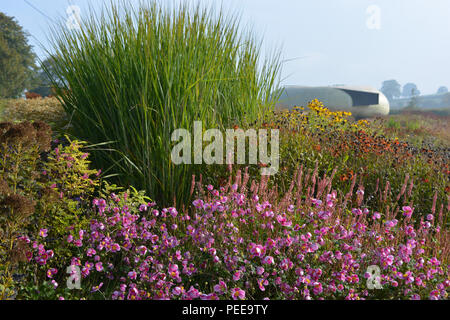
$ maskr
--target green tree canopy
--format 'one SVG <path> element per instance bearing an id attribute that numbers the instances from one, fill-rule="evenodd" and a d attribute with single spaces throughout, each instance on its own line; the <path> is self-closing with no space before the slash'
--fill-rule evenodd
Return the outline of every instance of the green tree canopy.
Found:
<path id="1" fill-rule="evenodd" d="M 24 90 L 32 84 L 33 79 L 36 68 L 35 61 L 36 57 L 32 50 L 32 46 L 28 44 L 27 35 L 22 28 L 13 17 L 9 17 L 0 11 L 0 97 L 13 98 L 20 96 Z"/>

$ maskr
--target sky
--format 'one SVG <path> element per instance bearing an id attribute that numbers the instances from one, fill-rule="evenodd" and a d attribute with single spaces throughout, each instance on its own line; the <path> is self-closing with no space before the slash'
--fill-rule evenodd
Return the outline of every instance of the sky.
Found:
<path id="1" fill-rule="evenodd" d="M 283 62 L 282 73 L 282 85 L 324 86 L 337 84 L 346 85 L 371 86 L 379 89 L 384 80 L 394 79 L 403 85 L 409 82 L 415 83 L 423 94 L 434 94 L 440 86 L 450 87 L 450 0 L 444 0 L 223 0 L 177 0 L 183 2 L 202 3 L 223 8 L 241 16 L 242 26 L 251 27 L 257 38 L 263 40 L 263 55 L 280 49 Z M 50 27 L 57 19 L 68 19 L 67 8 L 71 5 L 79 6 L 81 16 L 89 14 L 89 7 L 99 8 L 104 4 L 104 0 L 0 0 L 0 11 L 10 16 L 14 16 L 30 35 L 29 39 L 39 57 L 46 58 L 42 47 L 48 47 L 47 37 Z M 127 0 L 137 4 L 140 0 Z M 158 0 L 162 2 L 172 2 L 172 0 Z"/>

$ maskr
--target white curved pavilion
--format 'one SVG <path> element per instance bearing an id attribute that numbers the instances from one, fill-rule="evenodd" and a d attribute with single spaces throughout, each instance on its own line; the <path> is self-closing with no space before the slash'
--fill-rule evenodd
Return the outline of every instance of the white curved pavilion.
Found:
<path id="1" fill-rule="evenodd" d="M 385 115 L 389 114 L 390 105 L 388 100 L 383 93 L 375 89 L 368 87 L 334 86 L 324 87 L 291 86 L 284 86 L 279 102 L 276 105 L 276 109 L 283 110 L 287 109 L 291 110 L 294 106 L 301 106 L 306 107 L 308 103 L 314 99 L 317 99 L 323 103 L 325 107 L 333 111 L 346 111 L 350 112 L 357 118 L 363 118 L 375 116 Z"/>

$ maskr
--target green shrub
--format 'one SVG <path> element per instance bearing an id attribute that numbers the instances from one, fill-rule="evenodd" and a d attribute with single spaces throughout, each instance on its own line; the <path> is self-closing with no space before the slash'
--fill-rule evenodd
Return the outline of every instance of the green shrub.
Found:
<path id="1" fill-rule="evenodd" d="M 391 117 L 388 121 L 386 125 L 387 125 L 388 128 L 400 129 L 401 128 L 401 124 Z"/>
<path id="2" fill-rule="evenodd" d="M 193 165 L 174 165 L 170 159 L 171 148 L 176 142 L 170 142 L 173 129 L 181 128 L 192 130 L 194 121 L 202 121 L 204 128 L 227 128 L 235 124 L 255 121 L 274 105 L 277 98 L 276 89 L 279 67 L 278 57 L 261 60 L 259 51 L 260 47 L 251 33 L 240 34 L 238 19 L 225 17 L 221 12 L 217 13 L 206 9 L 183 6 L 173 9 L 168 9 L 153 2 L 147 6 L 120 8 L 114 5 L 98 15 L 93 15 L 82 22 L 81 30 L 68 31 L 64 24 L 54 32 L 53 70 L 58 79 L 53 79 L 55 87 L 60 79 L 64 79 L 65 87 L 57 89 L 57 95 L 62 99 L 64 108 L 71 116 L 75 137 L 93 144 L 111 142 L 107 150 L 97 150 L 93 155 L 96 166 L 104 168 L 106 172 L 119 174 L 115 179 L 122 185 L 132 185 L 145 190 L 163 204 L 171 203 L 175 197 L 182 202 L 188 198 L 191 176 L 201 168 Z"/>
<path id="3" fill-rule="evenodd" d="M 0 300 L 13 297 L 15 293 L 13 289 L 13 275 L 21 274 L 20 263 L 30 258 L 25 254 L 30 246 L 29 241 L 22 240 L 29 234 L 39 234 L 44 228 L 48 242 L 61 240 L 68 230 L 76 231 L 87 227 L 88 221 L 85 215 L 89 202 L 99 184 L 97 170 L 89 170 L 88 154 L 81 150 L 83 143 L 69 140 L 67 146 L 61 144 L 50 152 L 52 132 L 50 126 L 42 122 L 23 122 L 18 124 L 6 123 L 0 123 Z M 54 263 L 60 263 L 71 255 L 65 246 L 61 245 L 54 248 L 58 258 Z M 33 276 L 33 271 L 29 270 Z"/>

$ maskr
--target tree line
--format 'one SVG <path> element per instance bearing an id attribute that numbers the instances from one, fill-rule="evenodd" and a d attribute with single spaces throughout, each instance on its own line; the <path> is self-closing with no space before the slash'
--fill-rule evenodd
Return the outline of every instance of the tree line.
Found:
<path id="1" fill-rule="evenodd" d="M 412 98 L 420 96 L 421 92 L 418 88 L 416 84 L 412 83 L 407 83 L 402 87 L 398 81 L 394 80 L 385 80 L 382 84 L 380 91 L 386 96 L 389 101 L 399 98 Z M 448 88 L 445 86 L 440 86 L 435 94 L 444 94 L 448 93 Z"/>
<path id="2" fill-rule="evenodd" d="M 28 41 L 28 35 L 14 18 L 0 12 L 0 98 L 17 98 L 22 96 L 26 91 L 35 93 L 44 97 L 52 94 L 51 83 L 47 73 L 52 70 L 49 58 L 38 64 L 37 57 Z"/>

